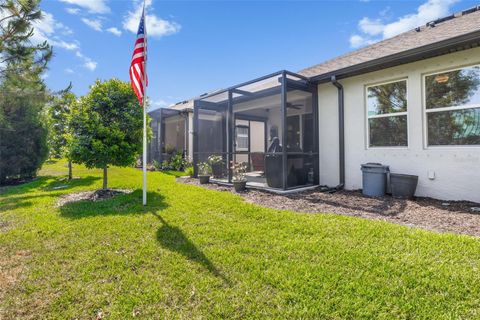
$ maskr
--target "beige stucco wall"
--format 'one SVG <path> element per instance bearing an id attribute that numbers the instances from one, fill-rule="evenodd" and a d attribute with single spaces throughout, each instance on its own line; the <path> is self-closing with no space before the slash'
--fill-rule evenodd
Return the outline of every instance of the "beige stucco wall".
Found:
<path id="1" fill-rule="evenodd" d="M 480 202 L 480 146 L 472 147 L 426 147 L 425 142 L 423 102 L 423 77 L 425 73 L 435 72 L 462 66 L 480 63 L 480 47 L 434 58 L 341 80 L 345 94 L 345 135 L 346 189 L 362 189 L 362 180 L 360 164 L 368 162 L 379 162 L 389 165 L 392 172 L 419 175 L 419 182 L 416 195 L 448 200 L 467 200 Z M 365 86 L 397 79 L 407 79 L 408 119 L 408 128 L 409 146 L 405 148 L 367 148 L 366 125 Z M 320 84 L 318 88 L 319 109 L 320 183 L 335 186 L 339 183 L 337 89 L 331 84 Z M 428 179 L 429 170 L 435 172 L 435 180 Z"/>

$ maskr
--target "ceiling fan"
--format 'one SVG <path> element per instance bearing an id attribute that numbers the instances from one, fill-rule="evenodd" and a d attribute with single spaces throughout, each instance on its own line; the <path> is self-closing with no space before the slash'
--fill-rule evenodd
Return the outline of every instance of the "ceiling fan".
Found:
<path id="1" fill-rule="evenodd" d="M 297 104 L 287 103 L 287 108 L 289 108 L 299 110 L 301 109 L 302 106 L 303 108 L 303 104 Z"/>

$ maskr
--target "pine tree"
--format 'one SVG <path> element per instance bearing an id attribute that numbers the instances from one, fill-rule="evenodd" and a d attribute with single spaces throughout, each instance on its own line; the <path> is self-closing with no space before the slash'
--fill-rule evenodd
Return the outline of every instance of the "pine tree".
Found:
<path id="1" fill-rule="evenodd" d="M 41 44 L 33 44 L 30 40 L 33 34 L 33 23 L 40 20 L 42 16 L 39 6 L 39 0 L 0 0 L 0 184 L 4 184 L 10 180 L 31 178 L 35 176 L 42 163 L 46 158 L 48 151 L 46 142 L 47 136 L 47 129 L 45 125 L 44 108 L 49 98 L 46 87 L 42 80 L 41 75 L 52 55 L 51 47 L 45 42 Z"/>

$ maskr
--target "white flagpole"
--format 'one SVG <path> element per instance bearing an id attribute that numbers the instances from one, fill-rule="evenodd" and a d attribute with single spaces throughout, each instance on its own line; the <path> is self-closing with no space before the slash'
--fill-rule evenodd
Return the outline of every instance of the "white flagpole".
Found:
<path id="1" fill-rule="evenodd" d="M 144 95 L 144 96 L 143 101 L 143 137 L 143 171 L 143 205 L 145 206 L 147 203 L 147 195 L 146 191 L 147 187 L 147 167 L 146 169 L 147 163 L 147 138 L 146 131 L 147 133 L 146 122 L 146 112 L 147 114 L 146 107 L 147 107 L 146 102 L 146 96 Z M 144 83 L 144 87 L 145 89 L 147 87 Z M 144 88 L 144 93 L 144 94 L 147 93 Z"/>
<path id="2" fill-rule="evenodd" d="M 144 68 L 143 77 L 144 77 L 143 82 L 143 162 L 142 160 L 143 166 L 143 205 L 146 206 L 147 204 L 147 161 L 147 123 L 146 118 L 147 110 L 147 102 L 146 104 L 147 96 L 147 83 L 146 85 L 147 77 L 147 60 L 148 56 L 147 47 L 147 34 L 146 21 L 145 16 L 143 11 L 144 26 L 145 50 Z M 145 1 L 144 3 L 144 11 L 145 9 Z"/>

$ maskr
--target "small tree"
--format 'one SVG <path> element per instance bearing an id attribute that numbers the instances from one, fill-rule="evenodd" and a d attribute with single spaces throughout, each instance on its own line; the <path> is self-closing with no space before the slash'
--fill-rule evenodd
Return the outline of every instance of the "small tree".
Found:
<path id="1" fill-rule="evenodd" d="M 85 164 L 86 168 L 103 168 L 103 189 L 107 189 L 107 169 L 109 165 L 128 166 L 134 163 L 137 155 L 142 151 L 143 110 L 129 84 L 117 79 L 112 79 L 104 82 L 97 80 L 87 95 L 81 98 L 77 107 L 73 109 L 71 125 L 73 133 L 71 148 L 71 155 L 73 162 Z"/>
<path id="2" fill-rule="evenodd" d="M 72 139 L 70 122 L 72 110 L 76 103 L 76 96 L 71 91 L 71 84 L 66 89 L 61 91 L 53 97 L 47 112 L 48 116 L 49 128 L 48 144 L 50 149 L 50 157 L 59 158 L 65 157 L 68 161 L 68 179 L 72 180 L 72 163 L 70 153 L 70 146 Z"/>

